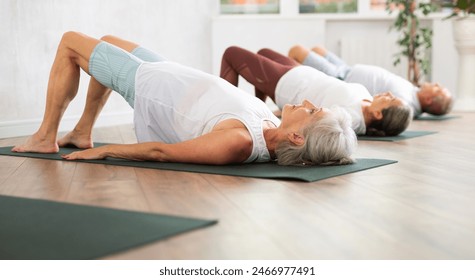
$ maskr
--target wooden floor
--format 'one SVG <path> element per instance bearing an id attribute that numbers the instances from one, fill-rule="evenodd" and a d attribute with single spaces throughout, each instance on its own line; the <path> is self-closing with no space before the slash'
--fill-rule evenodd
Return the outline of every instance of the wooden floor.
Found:
<path id="1" fill-rule="evenodd" d="M 360 141 L 356 157 L 394 159 L 399 163 L 311 183 L 264 179 L 258 179 L 157 170 L 0 156 L 0 194 L 116 208 L 219 220 L 218 224 L 106 257 L 108 259 L 475 259 L 475 113 L 454 113 L 461 118 L 442 121 L 414 121 L 408 130 L 434 130 L 437 134 L 392 143 Z M 135 142 L 132 126 L 96 129 L 95 141 L 122 143 Z M 25 138 L 0 139 L 0 147 L 24 142 Z"/>

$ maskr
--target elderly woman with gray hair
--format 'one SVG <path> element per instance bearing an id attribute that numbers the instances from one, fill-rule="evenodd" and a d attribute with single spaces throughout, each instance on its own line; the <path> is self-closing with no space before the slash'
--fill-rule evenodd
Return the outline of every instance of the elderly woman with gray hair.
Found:
<path id="1" fill-rule="evenodd" d="M 238 85 L 238 75 L 242 76 L 255 87 L 255 95 L 263 101 L 269 96 L 279 108 L 283 108 L 283 104 L 301 102 L 305 100 L 309 100 L 318 106 L 329 108 L 333 106 L 338 106 L 345 109 L 352 117 L 352 129 L 359 135 L 393 136 L 402 133 L 408 126 L 412 118 L 412 110 L 405 102 L 388 92 L 377 95 L 373 98 L 363 86 L 355 83 L 347 83 L 326 74 L 311 67 L 301 65 L 292 59 L 269 49 L 262 49 L 256 54 L 241 48 L 234 46 L 228 48 L 223 55 L 220 76 L 234 85 Z"/>
<path id="2" fill-rule="evenodd" d="M 18 152 L 57 153 L 62 146 L 73 145 L 84 150 L 62 156 L 66 160 L 87 159 L 100 159 L 111 157 L 142 161 L 180 162 L 217 165 L 238 163 L 263 162 L 276 160 L 283 165 L 332 165 L 353 163 L 351 156 L 356 146 L 356 138 L 344 113 L 316 107 L 306 100 L 297 105 L 284 105 L 282 112 L 282 121 L 275 117 L 265 103 L 233 86 L 221 78 L 175 63 L 167 61 L 162 57 L 132 42 L 111 36 L 104 36 L 99 40 L 77 32 L 67 32 L 62 36 L 51 71 L 47 91 L 46 108 L 41 126 L 24 144 L 16 146 L 11 150 Z M 122 95 L 134 110 L 134 124 L 138 143 L 109 145 L 93 148 L 92 128 L 112 89 Z M 60 121 L 69 103 L 77 94 L 81 69 L 91 76 L 84 112 L 74 129 L 59 140 L 57 134 Z"/>

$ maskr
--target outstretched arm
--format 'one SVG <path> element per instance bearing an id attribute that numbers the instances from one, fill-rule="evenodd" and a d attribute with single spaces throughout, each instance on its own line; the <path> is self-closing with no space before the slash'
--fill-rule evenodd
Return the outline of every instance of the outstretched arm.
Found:
<path id="1" fill-rule="evenodd" d="M 177 162 L 220 165 L 243 162 L 248 158 L 252 150 L 252 140 L 246 129 L 239 128 L 215 131 L 194 139 L 174 144 L 169 144 L 158 142 L 152 142 L 133 144 L 113 144 L 71 153 L 71 154 L 61 156 L 66 160 L 87 159 L 102 159 L 110 157 L 141 161 Z"/>

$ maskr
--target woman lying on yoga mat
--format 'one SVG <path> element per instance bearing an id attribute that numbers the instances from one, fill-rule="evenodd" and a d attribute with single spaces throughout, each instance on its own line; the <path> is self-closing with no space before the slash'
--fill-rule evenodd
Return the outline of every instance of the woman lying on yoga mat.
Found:
<path id="1" fill-rule="evenodd" d="M 302 66 L 290 58 L 268 49 L 262 49 L 256 54 L 238 47 L 230 47 L 225 52 L 222 59 L 221 72 L 220 76 L 234 85 L 238 85 L 238 75 L 242 76 L 249 82 L 255 86 L 255 93 L 257 97 L 264 101 L 268 95 L 279 108 L 283 108 L 284 104 L 297 102 L 307 99 L 321 107 L 341 106 L 349 112 L 352 117 L 352 127 L 358 135 L 394 136 L 399 134 L 407 128 L 412 118 L 410 107 L 403 101 L 395 97 L 389 92 L 372 97 L 364 87 L 358 84 L 346 83 L 308 66 Z"/>
<path id="2" fill-rule="evenodd" d="M 289 50 L 289 57 L 304 65 L 310 66 L 323 72 L 328 75 L 338 78 L 346 82 L 354 83 L 358 83 L 364 86 L 369 92 L 373 96 L 382 92 L 390 91 L 396 96 L 407 102 L 413 110 L 413 116 L 416 117 L 420 115 L 424 112 L 435 115 L 443 115 L 448 113 L 451 109 L 453 102 L 451 94 L 448 90 L 437 83 L 425 83 L 420 86 L 416 86 L 407 80 L 390 72 L 383 68 L 372 65 L 357 64 L 351 67 L 335 54 L 319 46 L 315 47 L 310 50 L 300 45 L 296 45 Z"/>
<path id="3" fill-rule="evenodd" d="M 350 118 L 344 110 L 318 108 L 306 100 L 297 105 L 287 105 L 283 108 L 282 121 L 275 117 L 265 103 L 237 88 L 220 78 L 194 69 L 170 62 L 134 43 L 111 36 L 106 36 L 98 40 L 76 32 L 68 32 L 63 35 L 52 68 L 48 85 L 46 107 L 43 121 L 38 131 L 29 138 L 26 143 L 13 148 L 13 152 L 57 153 L 60 146 L 73 145 L 87 150 L 64 155 L 64 159 L 100 159 L 112 157 L 143 161 L 179 162 L 208 164 L 226 164 L 270 161 L 277 158 L 279 165 L 310 165 L 314 164 L 329 165 L 347 164 L 353 162 L 351 155 L 356 146 L 356 137 L 350 126 Z M 112 89 L 122 95 L 134 109 L 134 122 L 138 144 L 118 144 L 92 148 L 92 128 Z M 77 94 L 81 68 L 91 76 L 84 112 L 74 130 L 57 141 L 57 133 L 60 120 L 69 103 Z"/>

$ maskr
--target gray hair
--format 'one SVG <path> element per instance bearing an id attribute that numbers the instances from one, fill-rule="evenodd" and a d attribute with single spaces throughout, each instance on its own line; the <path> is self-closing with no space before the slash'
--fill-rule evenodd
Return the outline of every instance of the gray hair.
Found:
<path id="1" fill-rule="evenodd" d="M 366 130 L 366 135 L 373 136 L 395 136 L 399 134 L 405 130 L 409 125 L 413 117 L 413 112 L 410 106 L 405 104 L 398 106 L 393 106 L 383 109 L 382 112 L 383 117 L 380 121 L 375 121 L 369 125 Z"/>
<path id="2" fill-rule="evenodd" d="M 445 96 L 437 96 L 432 99 L 432 101 L 431 105 L 425 107 L 424 110 L 428 113 L 435 115 L 442 115 L 446 114 L 451 111 L 451 110 L 453 106 L 453 99 L 450 94 Z"/>
<path id="3" fill-rule="evenodd" d="M 277 146 L 276 154 L 279 165 L 340 165 L 353 163 L 354 159 L 351 156 L 357 145 L 357 141 L 355 133 L 351 127 L 351 117 L 345 110 L 339 107 L 331 107 L 331 114 L 327 114 L 322 118 L 306 126 L 303 130 L 305 141 L 304 145 L 296 145 L 288 141 L 284 141 Z"/>

